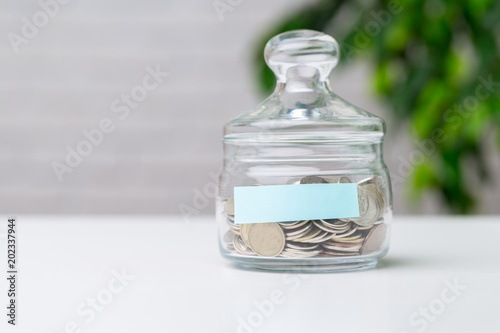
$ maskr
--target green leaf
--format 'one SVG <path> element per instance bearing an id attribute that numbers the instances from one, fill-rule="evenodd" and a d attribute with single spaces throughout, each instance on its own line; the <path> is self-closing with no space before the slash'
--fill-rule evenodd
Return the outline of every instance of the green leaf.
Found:
<path id="1" fill-rule="evenodd" d="M 492 77 L 494 82 L 500 82 L 500 1 L 486 0 L 404 0 L 400 2 L 403 11 L 392 16 L 388 24 L 381 25 L 378 33 L 365 36 L 367 24 L 374 24 L 373 12 L 387 10 L 390 0 L 358 1 L 340 1 L 322 0 L 309 5 L 284 19 L 271 31 L 263 37 L 258 51 L 255 55 L 256 71 L 261 88 L 268 92 L 274 86 L 275 78 L 263 61 L 262 54 L 265 43 L 273 35 L 291 29 L 312 29 L 328 32 L 338 39 L 342 49 L 341 65 L 362 55 L 373 63 L 374 73 L 372 80 L 376 93 L 386 100 L 396 121 L 410 128 L 414 140 L 434 140 L 435 133 L 439 133 L 443 140 L 435 141 L 436 152 L 417 167 L 407 190 L 412 196 L 417 197 L 430 190 L 438 190 L 450 211 L 458 213 L 472 212 L 475 204 L 472 186 L 464 181 L 473 172 L 481 179 L 486 179 L 487 171 L 485 161 L 488 153 L 483 150 L 486 133 L 491 130 L 496 131 L 498 144 L 500 147 L 500 90 L 497 86 L 486 97 L 478 99 L 477 90 L 482 81 L 477 79 Z M 337 27 L 347 27 L 349 31 L 339 38 Z M 471 157 L 478 167 L 471 167 L 465 164 Z M 471 97 L 479 100 L 475 104 Z"/>

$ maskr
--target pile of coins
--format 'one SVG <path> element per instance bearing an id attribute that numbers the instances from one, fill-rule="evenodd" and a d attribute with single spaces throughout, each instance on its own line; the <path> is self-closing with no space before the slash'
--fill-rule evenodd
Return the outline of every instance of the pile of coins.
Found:
<path id="1" fill-rule="evenodd" d="M 383 216 L 388 202 L 382 189 L 386 185 L 381 177 L 375 176 L 363 180 L 357 183 L 360 216 L 355 218 L 308 220 L 290 222 L 242 224 L 234 224 L 234 196 L 225 203 L 225 211 L 230 231 L 223 237 L 228 250 L 250 256 L 299 258 L 320 257 L 350 256 L 366 254 L 379 250 L 384 242 L 386 231 Z M 332 181 L 324 177 L 314 176 L 308 176 L 300 179 L 300 184 L 332 183 Z M 344 176 L 339 178 L 338 183 L 351 183 L 350 179 Z"/>

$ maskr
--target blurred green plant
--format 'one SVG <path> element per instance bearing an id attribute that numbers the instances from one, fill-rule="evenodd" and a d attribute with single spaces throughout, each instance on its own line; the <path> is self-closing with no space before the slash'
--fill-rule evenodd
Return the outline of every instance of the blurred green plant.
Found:
<path id="1" fill-rule="evenodd" d="M 334 36 L 341 46 L 341 65 L 361 55 L 374 64 L 373 80 L 376 92 L 388 102 L 395 117 L 402 123 L 407 124 L 412 138 L 426 148 L 421 161 L 413 161 L 409 184 L 410 193 L 413 199 L 420 198 L 425 190 L 437 189 L 452 212 L 467 213 L 473 211 L 476 202 L 473 189 L 465 179 L 474 174 L 483 182 L 490 180 L 485 161 L 486 156 L 485 141 L 495 132 L 500 143 L 500 59 L 499 55 L 500 31 L 500 1 L 488 0 L 375 0 L 371 1 L 323 0 L 301 9 L 285 18 L 277 27 L 262 38 L 255 56 L 258 78 L 263 92 L 268 93 L 274 88 L 275 78 L 262 59 L 263 49 L 268 39 L 281 32 L 296 29 L 309 29 L 321 31 Z"/>

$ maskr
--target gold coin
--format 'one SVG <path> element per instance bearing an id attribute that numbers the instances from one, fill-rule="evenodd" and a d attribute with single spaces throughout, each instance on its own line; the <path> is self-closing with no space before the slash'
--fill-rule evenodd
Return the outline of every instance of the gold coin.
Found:
<path id="1" fill-rule="evenodd" d="M 285 235 L 278 223 L 273 222 L 271 223 L 260 223 L 252 224 L 249 228 L 247 237 L 251 248 L 254 252 L 261 256 L 268 257 L 273 257 L 279 255 L 283 251 L 285 244 Z"/>

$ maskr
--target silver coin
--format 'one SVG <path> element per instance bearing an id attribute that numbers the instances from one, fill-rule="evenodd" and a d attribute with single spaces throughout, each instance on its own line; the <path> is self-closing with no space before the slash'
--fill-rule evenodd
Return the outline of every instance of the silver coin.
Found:
<path id="1" fill-rule="evenodd" d="M 241 224 L 240 227 L 240 231 L 241 237 L 243 241 L 247 247 L 251 248 L 249 240 L 248 235 L 250 228 L 253 224 Z"/>
<path id="2" fill-rule="evenodd" d="M 355 218 L 350 218 L 353 222 L 361 226 L 368 226 L 372 225 L 377 221 L 380 216 L 381 212 L 377 196 L 372 189 L 367 186 L 362 187 L 358 186 L 358 194 L 359 204 L 360 216 Z"/>
<path id="3" fill-rule="evenodd" d="M 359 217 L 341 218 L 340 220 L 344 222 L 349 222 L 351 221 L 356 223 L 359 225 L 363 225 L 363 217 L 365 216 L 368 209 L 369 201 L 369 194 L 365 188 L 361 186 L 357 186 L 358 197 Z"/>
<path id="4" fill-rule="evenodd" d="M 380 224 L 371 229 L 366 237 L 365 241 L 362 246 L 360 252 L 362 254 L 366 254 L 374 252 L 380 249 L 382 246 L 386 236 L 386 231 L 387 229 L 385 224 Z"/>
<path id="5" fill-rule="evenodd" d="M 287 242 L 285 246 L 285 250 L 288 249 L 304 251 L 310 251 L 318 249 L 319 245 L 317 244 L 297 243 L 289 241 L 290 242 Z"/>
<path id="6" fill-rule="evenodd" d="M 351 225 L 351 222 L 342 222 L 344 221 L 333 222 L 330 220 L 317 220 L 314 224 L 319 227 L 320 227 L 321 225 L 322 229 L 334 232 L 342 232 L 348 230 Z"/>
<path id="7" fill-rule="evenodd" d="M 301 227 L 296 230 L 291 231 L 287 230 L 285 231 L 286 239 L 289 240 L 293 240 L 297 238 L 299 238 L 307 234 L 311 229 L 313 225 L 309 223 Z"/>
<path id="8" fill-rule="evenodd" d="M 345 238 L 333 238 L 331 239 L 331 243 L 337 243 L 349 245 L 353 245 L 362 244 L 364 240 L 364 238 L 362 237 L 357 239 L 351 240 L 347 237 Z"/>
<path id="9" fill-rule="evenodd" d="M 323 231 L 319 229 L 315 228 L 312 228 L 307 234 L 302 236 L 299 238 L 294 238 L 293 241 L 298 242 L 309 242 L 310 240 L 315 238 L 320 235 Z"/>
<path id="10" fill-rule="evenodd" d="M 375 175 L 377 176 L 371 176 L 367 178 L 360 180 L 357 184 L 361 186 L 371 184 L 381 188 L 385 186 L 385 180 L 381 176 Z"/>
<path id="11" fill-rule="evenodd" d="M 370 186 L 367 186 L 376 196 L 378 200 L 378 204 L 380 208 L 381 214 L 380 212 L 381 215 L 378 220 L 381 218 L 383 218 L 382 216 L 384 213 L 387 207 L 387 201 L 386 196 L 383 190 L 379 187 L 372 185 L 368 185 Z"/>
<path id="12" fill-rule="evenodd" d="M 250 226 L 248 233 L 248 238 L 251 249 L 260 256 L 269 257 L 274 257 L 278 255 L 283 251 L 285 244 L 285 235 L 282 228 L 280 227 L 278 223 L 257 223 Z"/>
<path id="13" fill-rule="evenodd" d="M 327 179 L 317 176 L 306 176 L 300 180 L 300 184 L 316 184 L 325 183 L 329 183 Z"/>
<path id="14" fill-rule="evenodd" d="M 233 241 L 233 246 L 238 253 L 245 255 L 255 255 L 255 252 L 245 244 L 241 238 L 242 237 L 236 236 L 234 236 Z"/>
<path id="15" fill-rule="evenodd" d="M 227 224 L 232 232 L 237 235 L 241 234 L 240 233 L 240 225 L 237 225 L 233 223 L 230 219 L 227 219 Z"/>
<path id="16" fill-rule="evenodd" d="M 350 236 L 340 238 L 332 237 L 332 241 L 339 241 L 343 242 L 352 241 L 361 241 L 365 238 L 364 237 L 360 231 L 359 233 L 359 227 L 356 229 L 358 230 L 357 232 Z"/>
<path id="17" fill-rule="evenodd" d="M 357 182 L 358 185 L 365 185 L 370 183 L 373 182 L 374 178 L 374 176 L 370 176 L 370 177 L 365 178 Z"/>
<path id="18" fill-rule="evenodd" d="M 227 231 L 224 235 L 223 238 L 223 242 L 227 244 L 232 243 L 234 235 L 233 234 L 231 231 Z"/>
<path id="19" fill-rule="evenodd" d="M 358 225 L 358 229 L 359 231 L 370 230 L 375 224 L 374 225 L 366 226 L 362 226 Z"/>
<path id="20" fill-rule="evenodd" d="M 336 219 L 322 219 L 318 220 L 321 224 L 329 228 L 338 229 L 340 229 L 345 228 L 345 227 L 350 225 L 350 221 L 343 221 Z"/>
<path id="21" fill-rule="evenodd" d="M 375 176 L 368 178 L 359 182 L 358 181 L 358 185 L 368 189 L 372 191 L 377 197 L 382 212 L 384 212 L 386 208 L 387 204 L 387 200 L 385 192 L 383 188 L 385 187 L 385 179 L 380 176 Z"/>
<path id="22" fill-rule="evenodd" d="M 364 186 L 364 188 L 371 192 L 376 200 L 379 210 L 380 213 L 376 220 L 377 221 L 383 218 L 383 214 L 386 208 L 387 202 L 385 195 L 385 193 L 378 187 L 374 185 L 369 184 L 369 185 Z"/>
<path id="23" fill-rule="evenodd" d="M 330 230 L 323 228 L 320 229 L 324 231 L 324 232 L 328 232 L 330 235 L 330 237 L 335 237 L 344 235 L 347 231 L 348 233 L 350 229 L 338 231 L 339 230 Z"/>
<path id="24" fill-rule="evenodd" d="M 357 245 L 349 246 L 342 246 L 338 244 L 324 243 L 323 242 L 322 246 L 327 249 L 336 251 L 341 252 L 356 252 L 360 250 L 361 248 L 361 244 Z"/>
<path id="25" fill-rule="evenodd" d="M 233 196 L 229 198 L 225 204 L 225 210 L 227 215 L 234 215 L 234 196 Z"/>
<path id="26" fill-rule="evenodd" d="M 231 229 L 230 227 L 230 232 L 235 235 L 240 236 L 241 236 L 241 233 L 239 229 L 235 230 L 236 229 Z"/>
<path id="27" fill-rule="evenodd" d="M 320 219 L 319 221 L 323 224 L 328 226 L 335 227 L 341 227 L 349 224 L 349 222 L 343 221 L 339 219 Z"/>
<path id="28" fill-rule="evenodd" d="M 332 233 L 324 231 L 323 232 L 316 236 L 317 237 L 312 238 L 307 241 L 309 243 L 321 243 L 330 239 L 331 239 L 332 235 Z"/>
<path id="29" fill-rule="evenodd" d="M 352 182 L 348 177 L 344 176 L 343 176 L 339 179 L 338 183 L 352 183 Z"/>
<path id="30" fill-rule="evenodd" d="M 322 249 L 317 249 L 319 250 L 309 251 L 302 251 L 284 250 L 281 254 L 281 256 L 285 257 L 294 258 L 305 258 L 314 257 L 318 255 L 322 252 Z"/>
<path id="31" fill-rule="evenodd" d="M 345 257 L 350 256 L 354 256 L 359 254 L 359 252 L 342 252 L 324 249 L 323 248 L 322 254 L 321 252 L 320 256 L 329 257 L 335 257 L 340 256 Z"/>
<path id="32" fill-rule="evenodd" d="M 302 220 L 304 221 L 288 222 L 280 222 L 281 227 L 286 231 L 291 229 L 295 229 L 300 227 L 304 225 L 310 221 L 308 220 Z"/>
<path id="33" fill-rule="evenodd" d="M 325 225 L 319 221 L 317 220 L 313 221 L 313 223 L 316 227 L 317 227 L 321 229 L 326 232 L 328 232 L 334 234 L 338 231 L 338 229 L 330 228 Z"/>
<path id="34" fill-rule="evenodd" d="M 351 235 L 357 231 L 357 227 L 353 227 L 352 229 L 344 233 L 340 234 L 338 233 L 331 237 L 340 238 L 347 237 Z"/>
<path id="35" fill-rule="evenodd" d="M 353 224 L 354 223 L 350 221 L 348 222 L 344 222 L 333 224 L 326 223 L 322 223 L 324 226 L 330 229 L 340 231 L 345 231 L 351 228 Z"/>

